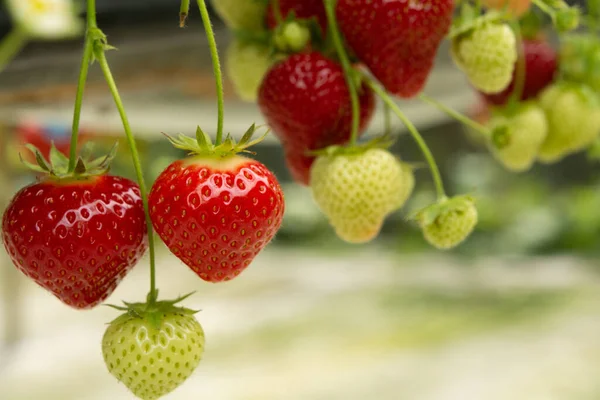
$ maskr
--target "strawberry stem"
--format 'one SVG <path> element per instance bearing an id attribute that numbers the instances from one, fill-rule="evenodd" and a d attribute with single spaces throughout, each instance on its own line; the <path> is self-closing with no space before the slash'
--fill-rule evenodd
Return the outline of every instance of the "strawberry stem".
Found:
<path id="1" fill-rule="evenodd" d="M 76 96 L 74 110 L 72 126 L 72 131 L 70 145 L 70 150 L 68 172 L 73 172 L 75 169 L 78 157 L 77 152 L 79 131 L 83 98 L 87 80 L 89 68 L 93 55 L 94 39 L 86 34 L 83 56 L 81 64 Z M 88 10 L 88 17 L 90 14 Z"/>
<path id="2" fill-rule="evenodd" d="M 351 130 L 350 145 L 355 145 L 358 139 L 360 120 L 360 106 L 357 88 L 356 85 L 356 74 L 352 67 L 347 53 L 345 49 L 340 31 L 337 22 L 335 14 L 335 1 L 329 0 L 323 0 L 325 9 L 326 10 L 330 33 L 337 53 L 343 68 L 350 96 L 352 109 L 352 125 Z"/>
<path id="3" fill-rule="evenodd" d="M 223 81 L 218 51 L 210 17 L 206 5 L 205 0 L 197 0 L 198 5 L 208 41 L 210 50 L 217 91 L 218 115 L 217 131 L 215 145 L 221 145 L 223 138 L 224 103 Z"/>
<path id="4" fill-rule="evenodd" d="M 117 108 L 120 115 L 130 150 L 135 171 L 140 189 L 141 196 L 143 203 L 148 233 L 148 237 L 150 258 L 150 298 L 155 300 L 157 292 L 156 287 L 156 268 L 155 257 L 154 234 L 152 224 L 149 213 L 148 200 L 148 193 L 143 175 L 143 171 L 135 139 L 131 130 L 127 116 L 115 82 L 110 69 L 102 46 L 96 46 L 94 50 L 94 55 L 100 66 L 110 90 Z"/>
<path id="5" fill-rule="evenodd" d="M 447 198 L 438 166 L 427 144 L 412 122 L 408 119 L 388 93 L 371 79 L 367 77 L 363 77 L 365 82 L 383 101 L 402 122 L 406 127 L 419 147 L 429 165 L 436 190 L 438 201 Z"/>
<path id="6" fill-rule="evenodd" d="M 281 25 L 284 21 L 283 14 L 282 14 L 279 0 L 271 0 L 271 5 L 273 9 L 275 19 L 278 25 Z"/>
<path id="7" fill-rule="evenodd" d="M 184 28 L 185 27 L 187 18 L 188 18 L 190 6 L 190 0 L 182 0 L 181 3 L 179 17 L 180 15 L 180 28 Z"/>
<path id="8" fill-rule="evenodd" d="M 467 126 L 480 133 L 485 137 L 490 137 L 491 133 L 488 128 L 481 124 L 451 108 L 428 96 L 422 93 L 418 96 L 420 100 L 432 106 L 454 119 Z"/>
<path id="9" fill-rule="evenodd" d="M 2 72 L 7 66 L 27 44 L 28 38 L 26 34 L 21 29 L 15 28 L 5 36 L 0 44 L 0 72 Z"/>

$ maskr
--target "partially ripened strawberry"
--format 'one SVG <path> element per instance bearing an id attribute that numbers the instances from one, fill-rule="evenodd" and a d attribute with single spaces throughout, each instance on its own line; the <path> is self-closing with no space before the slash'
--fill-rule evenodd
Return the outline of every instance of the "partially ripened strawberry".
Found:
<path id="1" fill-rule="evenodd" d="M 454 0 L 338 0 L 336 12 L 340 27 L 350 47 L 356 55 L 370 70 L 389 92 L 401 97 L 408 98 L 415 96 L 422 90 L 432 69 L 440 44 L 448 32 L 451 24 L 454 8 Z"/>
<path id="2" fill-rule="evenodd" d="M 498 93 L 506 89 L 511 82 L 518 56 L 516 38 L 514 33 L 508 24 L 500 23 L 484 23 L 454 38 L 452 45 L 452 56 L 456 64 L 466 75 L 475 88 L 484 93 Z"/>
<path id="3" fill-rule="evenodd" d="M 198 148 L 197 155 L 173 163 L 156 179 L 149 196 L 150 215 L 155 230 L 170 250 L 202 279 L 211 282 L 229 281 L 239 275 L 274 237 L 282 222 L 284 211 L 283 193 L 275 176 L 260 162 L 237 155 L 236 145 L 227 140 L 213 155 Z M 193 149 L 193 138 L 183 144 L 186 149 Z"/>
<path id="4" fill-rule="evenodd" d="M 515 172 L 521 172 L 530 169 L 537 157 L 540 148 L 548 133 L 548 123 L 543 109 L 533 101 L 520 104 L 516 110 L 510 109 L 504 112 L 500 110 L 493 116 L 489 123 L 489 127 L 492 133 L 489 145 L 494 156 L 508 169 Z"/>
<path id="5" fill-rule="evenodd" d="M 472 232 L 476 226 L 478 221 L 478 211 L 472 198 L 468 196 L 459 196 L 448 199 L 444 199 L 417 212 L 415 219 L 421 228 L 425 239 L 433 246 L 444 251 L 455 247 L 462 243 Z"/>
<path id="6" fill-rule="evenodd" d="M 259 93 L 258 103 L 266 121 L 280 140 L 285 150 L 289 166 L 294 177 L 300 183 L 309 184 L 309 169 L 314 158 L 306 153 L 310 150 L 320 149 L 335 144 L 343 144 L 350 138 L 352 116 L 350 96 L 342 67 L 337 63 L 316 52 L 296 54 L 273 66 L 264 78 Z M 366 127 L 373 115 L 375 102 L 372 91 L 364 85 L 360 88 L 360 132 Z"/>
<path id="7" fill-rule="evenodd" d="M 172 302 L 157 302 L 150 304 L 129 304 L 125 313 L 110 323 L 102 339 L 102 351 L 104 360 L 109 372 L 130 389 L 136 397 L 145 400 L 155 400 L 171 392 L 181 385 L 194 371 L 200 363 L 204 351 L 205 339 L 204 331 L 194 316 L 194 311 L 174 306 L 179 300 Z"/>
<path id="8" fill-rule="evenodd" d="M 323 0 L 278 0 L 277 2 L 271 1 L 267 13 L 266 24 L 271 29 L 277 28 L 278 23 L 274 6 L 279 3 L 279 6 L 282 18 L 284 20 L 293 13 L 295 18 L 300 20 L 315 19 L 320 26 L 323 33 L 327 31 L 327 18 L 324 6 Z"/>
<path id="9" fill-rule="evenodd" d="M 597 138 L 600 133 L 600 101 L 597 93 L 587 86 L 569 82 L 557 82 L 545 90 L 540 97 L 540 105 L 545 111 L 548 122 L 548 134 L 540 150 L 539 160 L 546 163 L 556 162 L 568 155 L 582 150 L 590 146 Z"/>
<path id="10" fill-rule="evenodd" d="M 525 77 L 521 100 L 526 100 L 536 98 L 540 92 L 554 81 L 557 71 L 558 63 L 556 50 L 545 40 L 541 39 L 531 39 L 523 41 L 523 50 L 525 65 Z M 505 105 L 515 89 L 515 80 L 517 72 L 515 69 L 511 83 L 504 91 L 496 94 L 488 94 L 482 93 L 485 99 L 489 104 L 498 105 Z"/>
<path id="11" fill-rule="evenodd" d="M 339 154 L 325 155 L 318 157 L 311 169 L 311 189 L 316 203 L 326 216 L 340 238 L 351 243 L 365 243 L 374 239 L 379 233 L 386 217 L 401 207 L 410 195 L 415 182 L 411 178 L 413 174 L 406 174 L 405 166 L 388 151 L 383 149 L 373 148 L 353 154 Z"/>
<path id="12" fill-rule="evenodd" d="M 7 251 L 17 268 L 39 285 L 51 292 L 64 303 L 74 308 L 83 309 L 91 308 L 103 302 L 115 289 L 120 281 L 135 265 L 145 252 L 147 232 L 143 207 L 138 186 L 133 182 L 124 178 L 107 175 L 58 176 L 58 172 L 53 169 L 53 175 L 46 176 L 40 181 L 24 188 L 15 195 L 4 214 L 2 222 L 2 238 Z"/>

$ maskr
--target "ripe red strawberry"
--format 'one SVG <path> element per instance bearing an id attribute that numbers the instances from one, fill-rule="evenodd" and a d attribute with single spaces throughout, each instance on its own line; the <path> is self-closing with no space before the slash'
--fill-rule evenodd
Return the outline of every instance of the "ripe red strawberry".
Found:
<path id="1" fill-rule="evenodd" d="M 523 47 L 526 69 L 526 75 L 521 100 L 526 100 L 536 98 L 538 94 L 553 82 L 557 72 L 558 64 L 558 57 L 557 53 L 554 49 L 546 40 L 540 39 L 531 39 L 523 41 Z M 515 82 L 515 77 L 518 71 L 513 72 L 513 80 L 507 89 L 497 94 L 482 94 L 488 103 L 494 105 L 502 105 L 506 104 L 514 90 Z"/>
<path id="2" fill-rule="evenodd" d="M 327 32 L 327 18 L 324 6 L 323 0 L 280 0 L 278 1 L 282 16 L 284 20 L 293 12 L 296 19 L 308 19 L 315 18 L 321 27 L 323 33 Z M 273 1 L 271 5 L 268 9 L 266 18 L 268 29 L 274 29 L 278 25 L 274 8 Z"/>
<path id="3" fill-rule="evenodd" d="M 41 286 L 50 291 L 64 303 L 74 308 L 81 309 L 91 308 L 101 303 L 114 291 L 120 281 L 134 266 L 146 250 L 146 225 L 143 207 L 138 185 L 124 178 L 105 175 L 75 179 L 71 178 L 61 179 L 50 177 L 24 188 L 15 196 L 5 212 L 2 223 L 2 238 L 9 255 L 17 268 Z"/>
<path id="4" fill-rule="evenodd" d="M 341 66 L 317 52 L 302 54 L 296 54 L 273 66 L 265 77 L 259 91 L 258 103 L 264 117 L 284 146 L 289 166 L 294 177 L 299 183 L 308 184 L 310 175 L 309 170 L 314 158 L 306 154 L 307 151 L 347 142 L 351 134 L 351 125 L 352 117 L 350 96 Z M 371 90 L 364 85 L 360 90 L 361 119 L 360 128 L 361 132 L 368 124 L 374 112 L 375 100 Z"/>
<path id="5" fill-rule="evenodd" d="M 281 225 L 284 212 L 284 196 L 276 177 L 262 164 L 257 161 L 233 154 L 223 156 L 201 155 L 172 163 L 157 179 L 152 188 L 149 197 L 150 214 L 155 230 L 170 250 L 202 279 L 211 282 L 219 282 L 231 280 L 240 274 L 272 239 Z"/>
<path id="6" fill-rule="evenodd" d="M 378 80 L 382 83 L 389 92 L 404 98 L 410 98 L 418 94 L 423 88 L 431 71 L 440 44 L 448 32 L 451 25 L 454 7 L 454 0 L 339 0 L 337 4 L 337 16 L 339 24 L 348 44 L 360 60 L 365 63 Z"/>

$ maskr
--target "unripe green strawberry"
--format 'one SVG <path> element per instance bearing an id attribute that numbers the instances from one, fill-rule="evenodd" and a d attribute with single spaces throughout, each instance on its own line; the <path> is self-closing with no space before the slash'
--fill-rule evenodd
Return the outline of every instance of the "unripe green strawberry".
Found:
<path id="1" fill-rule="evenodd" d="M 422 230 L 424 237 L 430 244 L 439 249 L 444 250 L 453 248 L 460 244 L 471 234 L 478 222 L 478 215 L 476 207 L 472 198 L 468 196 L 460 196 L 449 199 L 445 199 L 435 204 L 429 206 L 421 210 L 416 214 L 415 218 Z"/>
<path id="2" fill-rule="evenodd" d="M 516 62 L 518 57 L 516 37 L 513 31 L 507 24 L 499 23 L 486 23 L 467 32 L 454 39 L 452 45 L 452 57 L 459 68 L 464 71 L 472 84 L 483 93 L 498 93 L 507 88 L 511 82 Z"/>
<path id="3" fill-rule="evenodd" d="M 492 132 L 489 145 L 492 153 L 507 169 L 516 172 L 522 172 L 530 169 L 537 157 L 538 152 L 548 133 L 548 125 L 544 111 L 540 106 L 533 102 L 529 102 L 521 104 L 518 109 L 507 114 L 495 115 L 490 121 L 489 126 Z"/>
<path id="4" fill-rule="evenodd" d="M 216 12 L 230 29 L 237 30 L 259 31 L 266 29 L 265 20 L 268 2 L 264 0 L 211 0 L 213 7 Z"/>
<path id="5" fill-rule="evenodd" d="M 272 59 L 270 51 L 268 47 L 253 43 L 246 43 L 239 40 L 234 40 L 229 46 L 227 52 L 226 71 L 236 93 L 240 99 L 249 102 L 256 102 L 258 95 L 258 91 L 264 77 L 275 60 Z"/>
<path id="6" fill-rule="evenodd" d="M 415 184 L 415 179 L 413 166 L 407 163 L 400 162 L 402 170 L 402 175 L 403 189 L 401 194 L 399 197 L 397 207 L 398 209 L 403 207 L 409 199 L 412 194 L 414 190 Z"/>
<path id="7" fill-rule="evenodd" d="M 600 92 L 600 39 L 596 33 L 576 33 L 561 37 L 560 54 L 560 68 L 561 76 L 570 81 L 580 82 L 589 86 L 597 92 Z"/>
<path id="8" fill-rule="evenodd" d="M 200 362 L 204 349 L 205 339 L 202 327 L 194 317 L 191 310 L 173 307 L 175 302 L 160 302 L 148 311 L 144 311 L 146 305 L 132 305 L 130 310 L 112 322 L 106 331 L 102 340 L 102 349 L 104 360 L 110 373 L 123 383 L 138 397 L 144 400 L 152 400 L 157 399 L 173 391 L 185 381 L 194 371 Z"/>
<path id="9" fill-rule="evenodd" d="M 340 238 L 351 243 L 365 243 L 374 239 L 378 234 L 387 215 L 400 208 L 400 201 L 404 197 L 411 182 L 405 181 L 405 171 L 400 161 L 388 151 L 380 148 L 372 148 L 355 154 L 337 154 L 318 156 L 311 169 L 311 187 L 314 199 L 321 210 L 327 217 Z"/>
<path id="10" fill-rule="evenodd" d="M 540 104 L 546 114 L 549 129 L 547 137 L 540 149 L 539 160 L 545 163 L 557 162 L 566 156 L 582 150 L 590 146 L 600 134 L 600 102 L 596 93 L 589 86 L 567 82 L 558 82 L 546 89 L 540 96 Z"/>

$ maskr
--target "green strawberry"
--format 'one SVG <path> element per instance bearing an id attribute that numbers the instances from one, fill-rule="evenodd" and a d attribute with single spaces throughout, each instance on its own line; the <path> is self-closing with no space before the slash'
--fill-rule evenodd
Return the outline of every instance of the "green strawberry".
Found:
<path id="1" fill-rule="evenodd" d="M 453 248 L 460 244 L 471 234 L 478 222 L 478 216 L 477 209 L 472 198 L 468 196 L 459 196 L 450 199 L 446 198 L 417 212 L 414 218 L 422 229 L 424 237 L 430 244 L 439 249 L 444 250 Z"/>
<path id="2" fill-rule="evenodd" d="M 554 84 L 545 90 L 540 96 L 540 104 L 546 114 L 549 128 L 547 137 L 540 149 L 538 159 L 545 163 L 557 162 L 566 156 L 582 150 L 590 146 L 600 134 L 600 102 L 597 94 L 592 89 L 585 85 L 562 81 Z"/>
<path id="3" fill-rule="evenodd" d="M 212 0 L 211 2 L 215 11 L 229 28 L 235 30 L 260 31 L 266 29 L 265 22 L 268 1 L 264 0 Z"/>
<path id="4" fill-rule="evenodd" d="M 580 82 L 588 85 L 598 93 L 600 90 L 600 39 L 597 34 L 589 33 L 577 33 L 561 37 L 560 54 L 560 69 L 562 76 L 570 81 Z"/>
<path id="5" fill-rule="evenodd" d="M 414 170 L 413 166 L 407 163 L 400 162 L 402 170 L 402 177 L 401 179 L 403 183 L 402 188 L 402 192 L 398 199 L 397 207 L 398 209 L 403 207 L 409 199 L 413 192 L 415 185 L 415 181 Z"/>
<path id="6" fill-rule="evenodd" d="M 328 218 L 340 238 L 351 243 L 365 243 L 374 239 L 379 233 L 386 217 L 401 207 L 400 201 L 406 198 L 412 183 L 406 180 L 406 172 L 401 162 L 388 151 L 380 148 L 371 148 L 354 154 L 331 154 L 318 157 L 311 168 L 311 188 L 315 201 L 321 210 Z"/>
<path id="7" fill-rule="evenodd" d="M 511 82 L 518 56 L 516 36 L 508 25 L 503 23 L 485 23 L 454 38 L 452 44 L 452 57 L 459 68 L 464 71 L 472 84 L 483 93 L 491 94 L 500 92 L 507 88 Z"/>
<path id="8" fill-rule="evenodd" d="M 144 304 L 128 305 L 128 311 L 112 322 L 106 331 L 102 340 L 102 349 L 104 360 L 110 373 L 123 383 L 138 397 L 145 400 L 157 399 L 173 391 L 185 381 L 194 371 L 200 362 L 204 349 L 205 339 L 203 329 L 193 315 L 193 311 L 173 306 L 179 300 L 172 302 L 159 302 L 151 306 Z"/>
<path id="9" fill-rule="evenodd" d="M 235 91 L 240 99 L 249 102 L 256 102 L 258 95 L 258 91 L 264 77 L 275 60 L 272 57 L 269 47 L 254 43 L 248 43 L 234 39 L 229 46 L 227 52 L 226 71 Z"/>
<path id="10" fill-rule="evenodd" d="M 493 116 L 489 123 L 492 134 L 489 145 L 492 153 L 507 169 L 516 172 L 522 172 L 530 169 L 536 160 L 538 152 L 548 133 L 548 125 L 544 111 L 534 102 L 527 102 L 522 104 L 515 110 Z"/>

